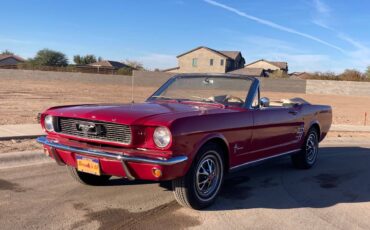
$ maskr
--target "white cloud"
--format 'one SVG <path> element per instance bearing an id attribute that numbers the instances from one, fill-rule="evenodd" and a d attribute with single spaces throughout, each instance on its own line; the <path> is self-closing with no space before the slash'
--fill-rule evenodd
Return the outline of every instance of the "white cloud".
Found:
<path id="1" fill-rule="evenodd" d="M 325 22 L 321 19 L 319 18 L 315 18 L 311 21 L 315 24 L 316 24 L 316 25 L 329 30 L 332 30 L 332 28 Z"/>
<path id="2" fill-rule="evenodd" d="M 302 32 L 296 30 L 276 23 L 271 21 L 256 17 L 252 15 L 247 14 L 235 8 L 226 5 L 215 1 L 213 0 L 202 0 L 209 4 L 213 5 L 234 13 L 240 16 L 256 22 L 282 31 L 297 35 L 311 40 L 322 44 L 332 48 L 340 51 L 344 53 L 345 51 L 340 47 L 330 43 L 312 35 Z"/>
<path id="3" fill-rule="evenodd" d="M 312 5 L 314 10 L 313 13 L 313 17 L 312 22 L 317 25 L 323 28 L 330 30 L 332 30 L 331 26 L 329 24 L 331 18 L 331 14 L 332 10 L 331 9 L 327 4 L 320 0 L 312 0 Z"/>
<path id="4" fill-rule="evenodd" d="M 329 14 L 331 10 L 325 3 L 320 0 L 314 0 L 313 3 L 316 9 L 319 13 L 325 14 Z"/>
<path id="5" fill-rule="evenodd" d="M 289 66 L 289 72 L 300 71 L 312 72 L 319 71 L 329 71 L 339 72 L 343 70 L 341 63 L 337 60 L 333 60 L 330 56 L 321 54 L 302 54 L 280 53 L 270 53 L 269 56 L 272 57 L 272 61 L 284 61 L 288 62 Z"/>
<path id="6" fill-rule="evenodd" d="M 146 55 L 135 58 L 132 58 L 140 62 L 142 62 L 145 67 L 150 69 L 153 70 L 157 68 L 159 69 L 163 69 L 175 67 L 177 66 L 177 60 L 175 55 L 162 54 L 156 53 L 151 53 Z"/>
<path id="7" fill-rule="evenodd" d="M 6 43 L 10 44 L 8 43 L 17 44 L 32 44 L 35 42 L 24 40 L 20 40 L 11 38 L 1 37 L 0 38 L 0 43 Z"/>
<path id="8" fill-rule="evenodd" d="M 353 68 L 361 69 L 365 69 L 366 67 L 370 65 L 370 48 L 365 45 L 362 43 L 344 34 L 339 33 L 338 36 L 341 39 L 352 45 L 355 49 L 348 52 L 348 55 L 351 59 L 348 61 L 352 64 Z"/>
<path id="9" fill-rule="evenodd" d="M 247 44 L 247 45 L 250 50 L 251 47 L 259 49 L 263 49 L 267 51 L 282 52 L 302 52 L 302 48 L 296 48 L 292 43 L 288 42 L 278 39 L 268 37 L 260 36 L 250 36 L 243 38 L 236 43 L 238 44 Z"/>
<path id="10" fill-rule="evenodd" d="M 328 25 L 327 21 L 331 20 L 332 15 L 331 14 L 332 10 L 330 7 L 320 0 L 313 0 L 313 4 L 315 12 L 315 16 L 313 19 L 313 23 L 336 34 L 336 37 L 349 44 L 356 49 L 348 51 L 344 54 L 349 58 L 346 63 L 346 66 L 351 66 L 348 68 L 355 68 L 363 70 L 370 64 L 370 48 L 359 41 L 340 31 L 339 31 Z"/>

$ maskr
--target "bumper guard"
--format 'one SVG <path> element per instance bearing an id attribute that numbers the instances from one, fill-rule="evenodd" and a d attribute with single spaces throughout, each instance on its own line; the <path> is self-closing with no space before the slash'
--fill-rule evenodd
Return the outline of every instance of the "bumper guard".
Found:
<path id="1" fill-rule="evenodd" d="M 165 166 L 177 164 L 187 161 L 188 158 L 185 156 L 178 156 L 167 159 L 156 159 L 150 158 L 129 156 L 124 153 L 120 154 L 90 149 L 85 149 L 76 147 L 72 147 L 61 144 L 56 141 L 50 140 L 43 136 L 37 138 L 37 142 L 47 146 L 51 147 L 51 153 L 58 165 L 64 165 L 64 163 L 58 155 L 54 149 L 59 149 L 76 153 L 81 153 L 87 155 L 106 158 L 121 161 L 123 169 L 126 175 L 129 180 L 135 180 L 135 177 L 131 173 L 127 166 L 126 162 L 133 162 L 153 164 L 160 165 L 165 165 Z"/>

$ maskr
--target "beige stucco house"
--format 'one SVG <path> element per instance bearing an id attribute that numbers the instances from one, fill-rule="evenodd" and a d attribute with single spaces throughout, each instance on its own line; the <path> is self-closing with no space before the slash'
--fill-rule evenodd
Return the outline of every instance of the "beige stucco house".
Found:
<path id="1" fill-rule="evenodd" d="M 181 54 L 177 56 L 178 62 L 178 67 L 173 68 L 165 70 L 162 72 L 177 73 L 224 73 L 238 69 L 243 68 L 245 61 L 240 51 L 220 51 L 209 48 L 204 46 L 201 46 Z"/>
<path id="2" fill-rule="evenodd" d="M 262 59 L 261 59 L 254 62 L 248 64 L 243 68 L 257 68 L 265 70 L 266 72 L 270 72 L 280 71 L 286 74 L 288 73 L 288 64 L 287 62 L 283 62 L 269 61 Z"/>

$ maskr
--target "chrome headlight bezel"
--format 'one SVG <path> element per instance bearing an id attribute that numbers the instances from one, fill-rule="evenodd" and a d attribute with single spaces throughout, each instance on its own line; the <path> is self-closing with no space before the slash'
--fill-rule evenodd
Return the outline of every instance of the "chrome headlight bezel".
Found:
<path id="1" fill-rule="evenodd" d="M 54 117 L 50 115 L 46 115 L 44 119 L 44 127 L 46 131 L 50 132 L 54 132 Z"/>
<path id="2" fill-rule="evenodd" d="M 172 140 L 172 135 L 170 131 L 167 127 L 160 126 L 155 129 L 153 135 L 153 139 L 156 146 L 160 148 L 165 148 L 170 145 L 170 144 Z"/>

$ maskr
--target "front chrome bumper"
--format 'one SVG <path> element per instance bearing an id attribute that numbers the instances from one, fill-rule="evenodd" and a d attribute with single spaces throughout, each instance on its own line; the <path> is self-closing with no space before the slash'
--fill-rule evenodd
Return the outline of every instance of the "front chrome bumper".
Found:
<path id="1" fill-rule="evenodd" d="M 165 166 L 177 164 L 187 161 L 189 157 L 183 156 L 178 156 L 167 159 L 155 159 L 143 157 L 137 157 L 125 155 L 125 153 L 120 154 L 90 149 L 85 149 L 76 147 L 72 147 L 61 144 L 56 141 L 50 140 L 43 136 L 37 138 L 37 142 L 47 146 L 51 147 L 51 153 L 58 164 L 62 165 L 64 164 L 54 149 L 59 149 L 71 152 L 84 154 L 87 155 L 106 158 L 120 161 L 127 177 L 130 180 L 134 180 L 135 178 L 130 172 L 125 162 L 132 162 L 145 163 L 159 165 L 163 165 Z"/>

